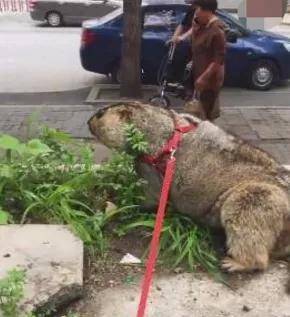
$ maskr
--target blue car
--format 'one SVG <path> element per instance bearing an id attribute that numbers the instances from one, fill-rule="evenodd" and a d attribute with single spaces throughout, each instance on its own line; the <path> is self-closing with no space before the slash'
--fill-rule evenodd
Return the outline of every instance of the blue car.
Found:
<path id="1" fill-rule="evenodd" d="M 260 30 L 254 31 L 248 30 L 231 15 L 220 10 L 216 13 L 230 28 L 237 36 L 235 43 L 227 42 L 226 75 L 225 84 L 233 86 L 246 86 L 260 90 L 267 90 L 280 80 L 286 80 L 290 78 L 290 39 L 276 34 Z M 167 42 L 171 37 L 176 27 L 180 22 L 189 8 L 185 3 L 176 1 L 163 0 L 161 4 L 152 4 L 147 0 L 143 0 L 142 9 L 142 25 L 143 29 L 142 42 L 142 57 L 141 61 L 143 82 L 152 84 L 156 83 L 162 62 L 168 51 Z M 111 75 L 114 82 L 118 82 L 120 77 L 120 69 L 123 15 L 123 9 L 120 8 L 99 19 L 85 21 L 83 24 L 82 41 L 80 52 L 82 66 L 86 70 L 97 73 Z M 181 72 L 186 66 L 190 53 L 190 42 L 182 42 L 178 48 L 176 58 Z"/>

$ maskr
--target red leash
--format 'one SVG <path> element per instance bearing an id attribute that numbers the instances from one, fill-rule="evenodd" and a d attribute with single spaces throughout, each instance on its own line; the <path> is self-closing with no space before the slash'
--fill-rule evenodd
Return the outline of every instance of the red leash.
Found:
<path id="1" fill-rule="evenodd" d="M 173 156 L 168 162 L 166 168 L 165 176 L 160 199 L 159 204 L 153 235 L 150 248 L 150 251 L 146 267 L 145 275 L 144 277 L 141 296 L 138 310 L 137 317 L 144 317 L 147 301 L 152 279 L 156 261 L 158 254 L 159 240 L 163 224 L 169 193 L 171 185 L 176 164 L 176 160 Z"/>
<path id="2" fill-rule="evenodd" d="M 157 167 L 157 170 L 164 172 L 163 168 L 160 169 L 160 165 L 159 165 L 166 156 L 170 155 L 166 162 L 164 178 L 156 219 L 147 262 L 145 274 L 142 286 L 142 292 L 138 309 L 137 317 L 144 317 L 145 312 L 150 288 L 153 277 L 154 270 L 156 262 L 158 256 L 159 242 L 164 220 L 167 203 L 176 165 L 176 159 L 174 156 L 175 152 L 180 144 L 182 138 L 182 134 L 188 132 L 197 128 L 197 125 L 191 125 L 184 127 L 176 125 L 173 135 L 167 143 L 156 156 L 145 155 L 143 158 L 144 161 Z"/>

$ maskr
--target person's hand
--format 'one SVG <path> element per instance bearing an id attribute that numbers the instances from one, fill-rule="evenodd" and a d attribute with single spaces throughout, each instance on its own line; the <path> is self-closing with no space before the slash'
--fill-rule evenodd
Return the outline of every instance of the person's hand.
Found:
<path id="1" fill-rule="evenodd" d="M 195 84 L 195 88 L 197 91 L 201 91 L 204 90 L 205 86 L 206 88 L 206 81 L 203 77 L 199 77 L 196 81 Z"/>
<path id="2" fill-rule="evenodd" d="M 175 45 L 177 45 L 181 40 L 182 42 L 182 37 L 180 36 L 174 36 L 172 37 L 170 42 L 174 44 Z"/>

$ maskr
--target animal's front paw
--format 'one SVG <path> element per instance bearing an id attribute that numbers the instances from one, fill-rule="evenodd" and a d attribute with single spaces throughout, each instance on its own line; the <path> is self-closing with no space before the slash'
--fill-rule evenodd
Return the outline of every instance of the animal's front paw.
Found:
<path id="1" fill-rule="evenodd" d="M 237 262 L 231 258 L 229 257 L 225 257 L 227 258 L 224 258 L 221 265 L 222 269 L 230 273 L 245 271 L 246 269 L 243 265 Z"/>

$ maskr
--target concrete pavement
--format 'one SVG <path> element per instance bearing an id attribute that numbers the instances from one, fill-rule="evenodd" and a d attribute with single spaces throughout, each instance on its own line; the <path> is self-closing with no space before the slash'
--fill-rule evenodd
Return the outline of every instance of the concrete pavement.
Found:
<path id="1" fill-rule="evenodd" d="M 58 225 L 0 225 L 0 252 L 1 258 L 0 279 L 6 277 L 8 272 L 16 268 L 25 271 L 26 275 L 26 280 L 24 292 L 24 297 L 21 301 L 21 312 L 30 312 L 35 308 L 49 309 L 61 306 L 79 298 L 82 293 L 83 279 L 83 242 L 72 233 L 66 226 Z M 0 308 L 0 316 L 7 317 L 7 315 L 2 316 Z"/>
<path id="2" fill-rule="evenodd" d="M 269 108 L 262 107 L 256 108 L 241 107 L 237 108 L 223 108 L 222 116 L 215 122 L 224 129 L 238 136 L 252 144 L 257 146 L 269 153 L 281 163 L 286 165 L 290 164 L 290 108 L 281 108 L 277 107 Z"/>
<path id="3" fill-rule="evenodd" d="M 245 316 L 250 317 L 289 317 L 290 296 L 286 294 L 284 285 L 288 277 L 286 265 L 280 264 L 263 274 L 238 277 L 240 286 L 234 291 L 221 284 L 214 281 L 205 275 L 199 274 L 183 274 L 164 276 L 156 276 L 151 290 L 146 313 L 146 317 L 241 317 Z M 81 317 L 129 317 L 136 316 L 138 304 L 140 296 L 140 282 L 133 286 L 122 286 L 114 288 L 109 288 L 101 292 L 91 291 L 87 299 L 81 302 L 79 310 Z"/>
<path id="4" fill-rule="evenodd" d="M 225 107 L 282 107 L 290 107 L 290 83 L 286 83 L 282 86 L 277 87 L 265 92 L 255 91 L 245 89 L 225 87 L 222 92 L 221 97 L 221 104 Z M 36 93 L 31 92 L 23 93 L 0 92 L 0 105 L 33 105 L 37 106 L 40 105 L 81 105 L 89 94 L 91 87 L 87 87 L 85 88 L 65 91 L 49 92 L 40 92 Z M 181 105 L 184 102 L 175 98 L 173 104 Z"/>
<path id="5" fill-rule="evenodd" d="M 221 118 L 217 120 L 217 124 L 226 130 L 265 150 L 271 154 L 283 164 L 290 164 L 290 107 L 254 107 L 237 107 L 233 108 L 227 107 L 223 107 Z M 86 125 L 87 119 L 96 111 L 96 106 L 84 105 L 74 105 L 34 106 L 0 106 L 0 132 L 22 137 L 27 136 L 28 130 L 27 123 L 32 115 L 38 119 L 39 123 L 60 129 L 70 133 L 75 137 L 80 138 L 89 138 L 91 137 Z M 40 125 L 36 122 L 37 127 Z"/>

